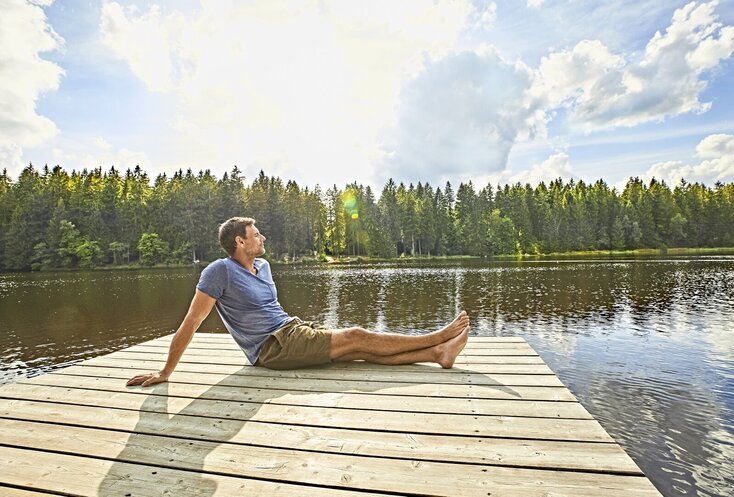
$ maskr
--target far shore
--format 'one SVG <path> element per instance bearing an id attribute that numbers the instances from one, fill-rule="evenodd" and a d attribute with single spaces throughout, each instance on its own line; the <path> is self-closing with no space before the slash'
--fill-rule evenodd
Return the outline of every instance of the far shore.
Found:
<path id="1" fill-rule="evenodd" d="M 327 256 L 318 257 L 308 256 L 299 257 L 295 260 L 270 260 L 271 264 L 278 265 L 304 265 L 327 266 L 390 263 L 406 263 L 472 260 L 479 261 L 533 260 L 559 258 L 564 259 L 573 258 L 626 257 L 676 256 L 723 255 L 734 255 L 734 247 L 718 247 L 688 248 L 679 247 L 657 249 L 649 248 L 626 250 L 601 250 L 558 252 L 535 254 L 511 254 L 488 256 L 455 255 L 447 256 L 436 256 L 422 255 L 385 258 L 362 256 L 348 256 L 344 255 L 339 257 Z M 91 268 L 45 268 L 34 272 L 65 272 L 88 271 L 123 271 L 147 269 L 179 269 L 196 267 L 203 268 L 209 263 L 201 261 L 196 264 L 168 264 L 162 263 L 144 266 L 136 263 L 116 265 L 104 265 Z"/>

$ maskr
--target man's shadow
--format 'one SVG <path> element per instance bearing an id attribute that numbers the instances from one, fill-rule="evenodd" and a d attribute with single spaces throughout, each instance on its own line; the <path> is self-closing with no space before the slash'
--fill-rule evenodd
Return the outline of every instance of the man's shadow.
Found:
<path id="1" fill-rule="evenodd" d="M 277 474 L 283 465 L 260 459 L 257 463 L 257 474 L 252 474 L 253 464 L 247 459 L 262 448 L 273 450 L 301 450 L 323 452 L 326 446 L 359 447 L 364 439 L 348 440 L 350 429 L 340 429 L 339 434 L 347 438 L 332 439 L 328 444 L 313 442 L 312 432 L 317 432 L 328 438 L 327 432 L 340 427 L 330 425 L 325 421 L 315 423 L 294 418 L 292 425 L 269 421 L 269 415 L 257 416 L 263 408 L 275 405 L 275 409 L 309 404 L 299 404 L 297 396 L 342 393 L 372 393 L 390 387 L 392 395 L 399 395 L 398 379 L 387 383 L 380 381 L 359 381 L 356 389 L 348 379 L 340 382 L 338 373 L 332 379 L 334 388 L 327 391 L 316 391 L 282 390 L 247 387 L 247 376 L 266 374 L 266 369 L 245 366 L 236 372 L 227 376 L 195 397 L 181 397 L 168 395 L 175 387 L 168 383 L 158 384 L 141 391 L 141 387 L 124 387 L 124 382 L 120 388 L 146 396 L 139 408 L 138 419 L 135 427 L 98 488 L 98 495 L 132 497 L 144 495 L 173 495 L 190 492 L 193 487 L 197 496 L 210 496 L 216 493 L 221 482 L 213 473 L 288 483 Z M 487 380 L 480 386 L 500 390 L 518 399 L 519 394 L 505 385 Z M 433 366 L 411 365 L 410 372 L 423 371 L 427 374 L 439 374 Z M 273 437 L 266 439 L 265 432 L 279 433 L 286 436 L 286 441 Z M 160 467 L 185 470 L 185 474 L 168 472 Z M 462 372 L 477 374 L 458 365 L 454 369 Z M 409 388 L 421 383 L 405 384 L 407 396 Z M 350 368 L 348 364 L 338 364 L 338 368 Z M 317 371 L 319 367 L 300 370 Z M 340 450 L 333 453 L 349 454 Z M 270 403 L 279 398 L 277 405 Z M 355 426 L 354 433 L 360 433 Z"/>

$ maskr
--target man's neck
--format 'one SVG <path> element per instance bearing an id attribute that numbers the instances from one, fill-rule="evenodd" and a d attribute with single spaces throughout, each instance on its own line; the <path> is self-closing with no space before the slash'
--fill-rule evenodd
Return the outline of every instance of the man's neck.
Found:
<path id="1" fill-rule="evenodd" d="M 236 255 L 231 257 L 232 259 L 236 261 L 246 269 L 253 274 L 257 274 L 257 270 L 254 265 L 255 257 L 248 257 L 244 255 Z"/>

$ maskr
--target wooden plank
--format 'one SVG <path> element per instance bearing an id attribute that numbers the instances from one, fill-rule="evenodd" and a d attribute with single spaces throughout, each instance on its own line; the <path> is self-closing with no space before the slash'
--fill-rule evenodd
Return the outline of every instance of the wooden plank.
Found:
<path id="1" fill-rule="evenodd" d="M 243 388 L 282 389 L 293 389 L 309 392 L 331 392 L 362 393 L 367 392 L 382 395 L 411 395 L 433 397 L 499 399 L 552 401 L 559 402 L 576 402 L 575 398 L 566 388 L 546 387 L 527 387 L 515 386 L 511 388 L 476 385 L 442 383 L 438 384 L 425 383 L 380 382 L 352 380 L 342 380 L 335 376 L 325 379 L 308 379 L 276 378 L 265 375 L 239 374 L 243 369 L 247 373 L 252 367 L 210 365 L 206 368 L 184 364 L 179 366 L 171 377 L 172 382 L 178 381 L 188 383 L 213 384 Z M 77 374 L 83 376 L 103 376 L 107 375 L 129 379 L 135 375 L 147 371 L 157 371 L 163 366 L 163 362 L 132 362 L 106 361 L 100 360 L 58 370 L 53 374 Z"/>
<path id="2" fill-rule="evenodd" d="M 510 364 L 495 363 L 496 356 L 465 358 L 471 360 L 471 365 L 463 364 L 465 357 L 459 356 L 455 370 L 470 369 L 485 372 L 516 374 L 555 374 L 536 356 L 520 356 L 534 358 L 530 363 Z M 212 349 L 197 349 L 189 346 L 185 352 L 183 357 L 190 361 L 211 363 L 214 357 L 218 363 L 241 364 L 247 362 L 244 354 L 239 347 L 229 350 L 225 353 Z M 368 363 L 360 361 L 352 362 L 337 362 L 329 364 L 320 365 L 318 369 L 333 369 L 350 368 L 364 370 L 385 370 L 404 371 L 408 370 L 427 371 L 425 367 L 430 367 L 437 371 L 443 369 L 436 363 L 424 363 L 395 366 L 390 366 Z M 149 353 L 154 356 L 154 360 L 166 359 L 168 352 L 168 347 L 157 347 L 147 346 L 143 348 L 130 348 L 107 354 L 106 357 L 119 357 L 115 354 L 122 352 L 133 352 L 140 353 L 140 358 L 146 358 L 142 353 Z M 227 361 L 220 361 L 220 358 L 227 358 Z M 451 369 L 444 372 L 453 372 Z"/>
<path id="3" fill-rule="evenodd" d="M 6 399 L 0 399 L 0 417 L 49 423 L 88 426 L 114 430 L 209 441 L 323 452 L 341 453 L 403 459 L 511 466 L 552 469 L 556 468 L 597 472 L 619 472 L 631 474 L 641 474 L 640 470 L 617 444 L 553 441 L 522 440 L 485 437 L 419 434 L 411 431 L 391 432 L 289 425 L 274 423 L 225 419 L 213 424 L 210 419 L 193 416 L 179 416 L 172 418 L 164 413 L 146 412 L 118 409 L 107 409 L 102 416 L 98 407 Z"/>
<path id="4" fill-rule="evenodd" d="M 380 411 L 266 404 L 233 403 L 224 401 L 143 395 L 126 392 L 104 392 L 83 389 L 34 385 L 25 383 L 18 383 L 3 386 L 2 397 L 26 400 L 45 400 L 82 405 L 160 412 L 165 412 L 171 415 L 189 415 L 280 423 L 327 427 L 336 426 L 345 428 L 362 429 L 366 426 L 385 431 L 412 431 L 428 434 L 445 434 L 547 440 L 559 440 L 593 442 L 614 442 L 598 422 L 592 419 L 556 419 L 503 416 L 489 416 Z"/>
<path id="5" fill-rule="evenodd" d="M 471 373 L 482 373 L 486 370 L 492 370 L 492 363 L 487 365 L 480 361 L 475 364 L 471 363 L 476 361 L 469 361 L 468 363 L 456 362 L 452 369 L 443 369 L 434 364 L 413 364 L 413 369 L 420 368 L 422 374 L 440 373 L 442 377 L 447 381 L 452 374 Z M 123 359 L 137 361 L 166 361 L 166 354 L 154 354 L 135 352 L 119 351 L 99 357 L 110 359 Z M 198 357 L 185 353 L 181 359 L 181 363 L 212 365 L 212 358 Z M 376 373 L 394 373 L 399 372 L 402 377 L 407 369 L 400 366 L 385 366 L 378 368 L 369 368 Z M 217 364 L 226 364 L 234 366 L 242 366 L 248 363 L 244 355 L 240 358 L 221 358 L 216 360 Z M 314 371 L 321 375 L 326 368 L 320 366 L 313 368 L 306 368 L 298 370 L 311 375 Z M 356 374 L 363 367 L 357 361 L 349 368 Z M 512 364 L 517 362 L 511 361 L 505 361 L 505 359 L 515 359 L 510 357 L 502 357 L 500 361 L 493 361 L 501 364 L 506 363 Z M 518 364 L 524 364 L 526 359 L 535 359 L 524 355 Z M 269 371 L 269 375 L 283 373 L 283 371 Z M 536 364 L 543 364 L 542 359 L 537 358 Z M 439 381 L 440 377 L 430 381 Z"/>
<path id="6" fill-rule="evenodd" d="M 228 497 L 238 495 L 291 497 L 297 495 L 320 497 L 359 497 L 366 493 L 290 484 L 201 473 L 71 455 L 0 446 L 0 465 L 3 469 L 0 479 L 3 483 L 71 495 L 130 496 L 140 497 L 165 495 L 185 497 Z"/>
<path id="7" fill-rule="evenodd" d="M 408 383 L 454 383 L 472 385 L 491 385 L 511 387 L 516 386 L 545 387 L 563 387 L 563 383 L 554 375 L 493 374 L 456 368 L 452 370 L 446 370 L 425 366 L 421 369 L 413 368 L 402 370 L 398 367 L 394 368 L 376 368 L 367 374 L 361 369 L 354 367 L 347 367 L 336 370 L 329 370 L 325 368 L 307 368 L 295 370 L 274 371 L 263 368 L 243 366 L 242 374 L 261 376 L 265 375 L 276 378 L 311 379 L 323 379 L 338 378 L 342 380 L 369 380 L 375 382 L 382 381 Z M 184 355 L 179 364 L 202 364 L 201 369 L 206 369 L 207 362 L 190 362 Z M 130 359 L 126 357 L 108 355 L 103 357 L 109 359 L 113 358 Z M 165 364 L 165 356 L 158 356 L 158 362 Z M 94 362 L 86 361 L 87 364 L 94 365 Z M 146 361 L 152 359 L 140 359 Z"/>
<path id="8" fill-rule="evenodd" d="M 345 363 L 334 363 L 321 365 L 314 368 L 304 368 L 322 370 L 350 368 L 354 370 L 369 371 L 374 370 L 398 372 L 441 372 L 445 374 L 458 372 L 463 373 L 470 372 L 508 374 L 545 374 L 547 366 L 540 358 L 525 357 L 516 358 L 493 357 L 491 362 L 471 365 L 457 364 L 451 369 L 445 370 L 436 364 L 422 363 L 396 366 L 376 365 L 356 361 Z M 145 361 L 150 361 L 151 359 L 141 359 L 137 357 L 124 359 L 117 355 L 113 356 L 109 355 L 99 356 L 75 363 L 79 365 L 88 365 L 93 361 L 103 361 L 108 358 L 117 363 L 121 364 L 126 363 L 133 364 Z M 208 371 L 210 367 L 250 366 L 243 354 L 242 361 L 231 361 L 233 364 L 225 364 L 198 362 L 190 363 L 193 367 L 204 372 Z M 524 366 L 535 366 L 541 369 L 524 370 Z M 164 362 L 165 359 L 158 358 L 154 360 Z M 436 371 L 432 371 L 426 368 L 431 368 Z M 196 366 L 202 364 L 206 366 Z"/>
<path id="9" fill-rule="evenodd" d="M 171 335 L 59 371 L 0 388 L 0 463 L 13 460 L 10 477 L 0 472 L 0 493 L 5 487 L 20 491 L 67 493 L 63 475 L 70 457 L 78 479 L 106 464 L 111 466 L 95 475 L 100 484 L 77 493 L 111 495 L 133 482 L 134 493 L 161 493 L 159 471 L 188 475 L 196 492 L 221 488 L 210 476 L 229 481 L 231 495 L 304 495 L 303 488 L 315 495 L 344 495 L 346 487 L 363 495 L 373 492 L 430 495 L 660 495 L 632 461 L 575 399 L 522 338 L 472 338 L 452 371 L 425 364 L 391 368 L 363 363 L 338 364 L 296 371 L 273 371 L 247 366 L 235 342 L 227 335 L 198 334 L 171 381 L 147 389 L 124 387 L 124 381 L 139 370 L 159 370 L 166 358 Z M 45 488 L 43 482 L 54 481 L 54 488 Z"/>
<path id="10" fill-rule="evenodd" d="M 526 343 L 524 338 L 516 336 L 499 337 L 493 336 L 472 336 L 470 339 L 472 343 Z M 197 341 L 215 343 L 219 341 L 227 342 L 232 340 L 231 335 L 227 332 L 216 333 L 198 332 L 193 337 L 192 341 Z M 142 343 L 148 343 L 151 341 L 171 340 L 174 335 L 173 333 Z"/>
<path id="11" fill-rule="evenodd" d="M 384 396 L 368 393 L 307 393 L 294 390 L 280 390 L 246 389 L 224 386 L 169 382 L 165 385 L 156 385 L 144 388 L 126 387 L 124 379 L 100 377 L 83 377 L 54 374 L 46 374 L 35 378 L 18 382 L 36 385 L 92 389 L 104 391 L 137 393 L 143 395 L 162 395 L 203 399 L 264 404 L 273 404 L 379 410 L 403 412 L 492 415 L 497 416 L 513 416 L 567 419 L 594 419 L 580 403 L 564 402 L 468 399 L 459 402 L 451 398 L 429 398 L 418 396 Z"/>
<path id="12" fill-rule="evenodd" d="M 228 340 L 218 340 L 214 342 L 192 340 L 188 347 L 193 349 L 212 350 L 241 350 L 238 344 L 231 338 Z M 510 349 L 519 349 L 526 350 L 528 345 L 524 342 L 494 342 L 474 343 L 471 341 L 466 344 L 465 350 L 495 349 L 499 350 Z M 168 348 L 172 340 L 164 338 L 160 338 L 137 344 L 137 346 L 142 347 Z"/>
<path id="13" fill-rule="evenodd" d="M 0 495 L 4 497 L 47 497 L 50 495 L 54 495 L 45 492 L 16 488 L 5 486 L 0 483 Z"/>
<path id="14" fill-rule="evenodd" d="M 481 373 L 496 374 L 531 375 L 553 375 L 552 371 L 547 365 L 541 364 L 493 364 L 489 365 L 483 365 Z M 352 362 L 347 362 L 343 363 L 333 363 L 320 366 L 317 368 L 329 371 L 348 369 L 364 371 L 381 370 L 404 372 L 422 372 L 426 371 L 426 366 L 422 364 L 412 364 L 393 367 L 387 367 L 376 364 Z M 459 367 L 457 367 L 457 371 L 467 371 Z M 242 364 L 238 364 L 229 367 L 237 367 L 242 366 Z M 201 369 L 208 370 L 208 366 Z M 81 365 L 86 365 L 83 363 L 77 363 Z"/>
<path id="15" fill-rule="evenodd" d="M 528 344 L 508 344 L 512 347 L 498 348 L 472 348 L 466 349 L 462 352 L 462 356 L 467 358 L 473 356 L 483 357 L 484 356 L 537 356 L 537 354 Z M 240 349 L 236 349 L 231 347 L 223 348 L 212 348 L 188 347 L 187 352 L 193 355 L 209 357 L 241 357 L 243 353 Z M 168 347 L 161 346 L 145 345 L 141 344 L 123 349 L 126 352 L 134 352 L 167 353 Z"/>
<path id="16" fill-rule="evenodd" d="M 360 490 L 396 492 L 403 494 L 472 496 L 485 495 L 487 488 L 495 489 L 502 495 L 525 495 L 541 482 L 543 495 L 568 493 L 578 495 L 583 491 L 604 488 L 604 495 L 612 495 L 611 491 L 633 493 L 655 491 L 644 477 L 579 473 L 475 465 L 422 462 L 417 464 L 413 461 L 318 453 L 197 441 L 85 428 L 48 425 L 41 428 L 34 423 L 0 420 L 0 429 L 12 445 L 20 444 L 37 449 L 69 451 L 69 439 L 79 442 L 75 453 L 98 458 L 114 458 L 123 463 L 133 462 L 151 467 L 170 467 L 212 473 L 282 482 L 286 484 L 304 484 Z"/>
<path id="17" fill-rule="evenodd" d="M 469 369 L 479 372 L 490 370 L 496 365 L 544 365 L 543 360 L 538 356 L 465 356 L 459 355 L 455 363 L 453 368 L 445 371 L 450 372 Z M 248 363 L 244 353 L 238 359 L 237 356 L 219 363 L 242 364 Z M 426 366 L 436 370 L 441 370 L 440 366 L 434 363 L 418 363 L 413 366 L 417 366 L 427 371 Z M 100 357 L 126 357 L 126 350 L 120 350 Z M 397 366 L 380 365 L 378 369 L 387 370 L 402 370 L 407 365 Z M 144 356 L 139 352 L 133 354 L 133 358 L 140 358 Z M 359 360 L 348 363 L 356 365 L 360 364 Z M 327 365 L 321 365 L 317 368 L 322 369 Z M 165 357 L 166 352 L 161 353 Z M 206 361 L 200 361 L 199 362 L 206 363 Z"/>

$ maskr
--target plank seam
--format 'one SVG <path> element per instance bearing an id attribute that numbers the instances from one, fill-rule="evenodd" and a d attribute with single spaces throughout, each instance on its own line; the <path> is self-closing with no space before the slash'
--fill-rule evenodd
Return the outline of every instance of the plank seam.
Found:
<path id="1" fill-rule="evenodd" d="M 34 493 L 38 493 L 50 495 L 56 495 L 68 497 L 84 497 L 80 494 L 74 494 L 65 492 L 61 492 L 48 489 L 40 489 L 32 487 L 0 481 L 0 488 L 12 488 L 20 490 L 28 491 Z"/>
<path id="2" fill-rule="evenodd" d="M 250 376 L 270 378 L 286 378 L 292 380 L 321 380 L 344 381 L 355 381 L 375 383 L 403 383 L 407 384 L 458 385 L 483 386 L 490 387 L 494 386 L 517 387 L 550 388 L 567 390 L 566 385 L 541 385 L 543 386 L 524 384 L 515 385 L 495 384 L 497 385 L 490 384 L 474 383 L 470 379 L 465 382 L 451 381 L 436 382 L 426 381 L 385 380 L 363 379 L 355 380 L 348 378 L 312 376 L 300 377 L 296 376 L 292 377 L 288 376 L 272 376 L 265 372 L 261 373 L 257 370 L 256 372 L 244 374 L 235 372 L 227 375 L 230 376 L 239 376 L 246 377 Z M 119 369 L 125 369 L 142 370 L 143 368 L 133 366 L 125 368 L 116 368 Z M 78 364 L 82 366 L 101 367 L 93 364 Z M 472 373 L 478 377 L 484 376 L 484 373 Z M 211 373 L 201 372 L 201 374 L 221 374 L 219 373 Z M 258 369 L 252 365 L 253 371 Z M 471 372 L 463 372 L 471 376 Z M 550 377 L 556 375 L 546 375 Z M 312 371 L 320 371 L 316 369 Z M 199 374 L 199 372 L 194 373 Z"/>
<path id="3" fill-rule="evenodd" d="M 50 384 L 36 383 L 31 384 L 19 383 L 24 385 L 41 386 L 64 389 L 87 390 L 100 392 L 123 393 L 137 395 L 144 395 L 168 398 L 174 398 L 198 400 L 205 400 L 243 404 L 285 406 L 309 408 L 368 411 L 375 412 L 388 412 L 441 415 L 446 414 L 466 416 L 507 417 L 529 419 L 547 419 L 593 421 L 593 417 L 584 418 L 574 417 L 544 416 L 513 415 L 495 414 L 485 414 L 480 412 L 466 413 L 421 411 L 417 411 L 398 409 L 385 409 L 365 407 L 356 407 L 327 405 L 323 406 L 284 402 L 274 403 L 240 399 L 222 399 L 214 397 L 205 397 L 201 396 L 193 397 L 184 395 L 160 394 L 152 392 L 147 392 L 140 390 L 119 391 L 102 388 L 95 388 L 88 386 L 69 387 Z M 239 388 L 223 386 L 222 388 Z M 543 401 L 528 401 L 532 402 L 545 402 Z M 267 389 L 271 391 L 280 389 Z M 1 394 L 0 398 L 5 398 Z"/>
<path id="4" fill-rule="evenodd" d="M 302 390 L 297 388 L 259 387 L 250 387 L 246 385 L 216 385 L 209 383 L 205 383 L 189 382 L 177 380 L 172 381 L 167 381 L 172 384 L 193 385 L 237 389 L 245 389 L 249 388 L 257 390 L 276 390 L 302 392 L 307 394 L 330 393 L 347 393 L 351 395 L 376 395 L 390 397 L 410 397 L 432 399 L 432 398 L 445 399 L 454 399 L 471 401 L 476 400 L 496 400 L 518 402 L 559 403 L 570 403 L 581 404 L 576 400 L 523 399 L 513 398 L 501 399 L 489 397 L 475 397 L 444 395 L 430 395 L 402 393 L 379 393 L 363 391 L 336 392 L 332 390 Z M 88 375 L 73 373 L 63 373 L 64 376 L 71 376 L 85 378 L 99 378 L 99 376 L 90 374 Z M 41 383 L 25 383 L 20 380 L 17 384 L 55 386 L 57 385 L 48 385 Z M 533 386 L 529 388 L 558 388 L 556 387 L 537 387 Z M 349 381 L 347 380 L 319 380 L 322 381 Z M 129 378 L 112 378 L 124 381 Z M 472 387 L 482 387 L 482 385 L 468 385 Z M 203 373 L 206 374 L 219 374 L 217 373 Z M 428 384 L 431 385 L 443 385 L 441 384 Z M 78 388 L 88 388 L 86 387 L 75 387 Z"/>
<path id="5" fill-rule="evenodd" d="M 613 439 L 607 440 L 580 440 L 553 438 L 532 438 L 516 436 L 504 436 L 455 433 L 445 433 L 416 431 L 415 433 L 436 436 L 443 436 L 490 439 L 517 440 L 530 440 L 552 442 L 607 444 L 618 445 Z M 275 424 L 285 426 L 293 426 L 298 427 L 303 426 L 317 428 L 334 428 L 330 425 L 319 425 L 313 424 L 271 421 L 226 417 L 209 416 L 198 414 L 177 413 L 176 416 L 185 416 L 193 418 L 200 418 L 227 421 L 241 421 L 249 423 Z M 0 399 L 57 404 L 106 410 L 112 409 L 120 411 L 126 411 L 138 413 L 145 412 L 156 414 L 164 414 L 159 411 L 155 411 L 118 407 L 105 407 L 53 400 L 10 398 L 0 395 Z M 344 430 L 368 432 L 389 433 L 407 434 L 412 433 L 399 430 L 355 428 L 340 426 L 339 429 Z M 3 419 L 8 417 L 0 415 Z"/>
<path id="6" fill-rule="evenodd" d="M 28 422 L 42 425 L 48 424 L 88 429 L 102 430 L 112 432 L 180 440 L 200 441 L 224 445 L 261 448 L 275 450 L 291 451 L 322 454 L 333 456 L 346 456 L 358 458 L 383 459 L 405 461 L 411 461 L 418 460 L 432 463 L 471 466 L 479 468 L 487 466 L 493 467 L 523 469 L 541 471 L 558 471 L 588 474 L 601 474 L 606 475 L 646 477 L 641 471 L 610 470 L 594 469 L 571 468 L 560 466 L 535 466 L 516 464 L 500 464 L 490 460 L 480 463 L 465 461 L 451 461 L 421 457 L 403 457 L 387 455 L 377 455 L 330 451 L 292 447 L 282 447 L 246 442 L 234 442 L 230 440 L 224 441 L 212 438 L 177 435 L 170 435 L 158 433 L 139 432 L 112 428 L 83 425 L 73 423 L 51 422 L 32 420 L 28 420 L 12 417 L 0 418 Z M 0 446 L 4 445 L 24 449 L 46 451 L 46 449 L 41 449 L 0 442 Z M 490 439 L 505 438 L 503 437 L 480 437 Z M 49 449 L 49 451 L 57 451 L 57 449 Z M 580 442 L 569 442 L 567 443 L 582 443 Z"/>
<path id="7" fill-rule="evenodd" d="M 81 455 L 77 452 L 72 452 L 55 449 L 43 449 L 19 446 L 0 442 L 0 447 L 5 447 L 31 451 L 71 456 L 89 459 L 108 461 L 115 463 L 121 462 L 127 464 L 155 469 L 160 468 L 204 475 L 213 475 L 242 480 L 251 480 L 262 481 L 279 484 L 286 484 L 294 486 L 302 486 L 314 488 L 322 488 L 345 491 L 365 493 L 374 495 L 407 496 L 421 497 L 433 494 L 399 492 L 386 490 L 374 490 L 367 488 L 349 487 L 324 484 L 319 484 L 283 479 L 278 479 L 255 476 L 246 476 L 210 470 L 206 471 L 188 468 L 178 467 L 171 465 L 155 465 L 142 463 L 127 459 L 120 459 L 102 456 L 90 455 Z M 441 497 L 438 493 L 433 497 Z M 61 493 L 56 495 L 69 495 Z"/>

